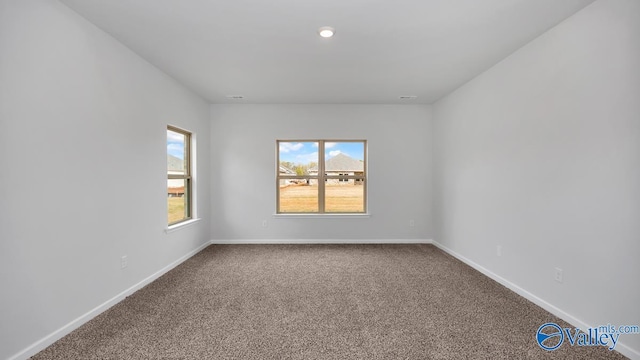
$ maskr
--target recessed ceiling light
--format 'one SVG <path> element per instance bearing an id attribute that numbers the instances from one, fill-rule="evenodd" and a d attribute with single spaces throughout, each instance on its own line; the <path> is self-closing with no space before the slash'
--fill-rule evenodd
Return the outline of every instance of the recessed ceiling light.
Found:
<path id="1" fill-rule="evenodd" d="M 244 96 L 242 95 L 227 95 L 226 97 L 230 99 L 238 100 L 243 99 L 244 99 Z"/>
<path id="2" fill-rule="evenodd" d="M 325 38 L 329 38 L 333 36 L 335 33 L 335 29 L 331 27 L 327 26 L 325 26 L 318 29 L 318 33 L 321 37 Z"/>
<path id="3" fill-rule="evenodd" d="M 417 96 L 412 95 L 410 96 L 399 96 L 399 99 L 406 100 L 413 100 L 417 98 Z"/>

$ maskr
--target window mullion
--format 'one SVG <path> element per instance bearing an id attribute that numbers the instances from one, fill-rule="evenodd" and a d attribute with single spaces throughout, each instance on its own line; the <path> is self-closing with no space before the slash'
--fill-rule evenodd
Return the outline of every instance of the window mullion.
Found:
<path id="1" fill-rule="evenodd" d="M 174 174 L 168 174 L 168 179 L 191 179 L 191 177 L 190 175 Z"/>
<path id="2" fill-rule="evenodd" d="M 318 201 L 319 213 L 325 213 L 325 181 L 326 177 L 325 172 L 325 155 L 324 157 L 325 149 L 325 142 L 322 140 L 318 142 Z"/>

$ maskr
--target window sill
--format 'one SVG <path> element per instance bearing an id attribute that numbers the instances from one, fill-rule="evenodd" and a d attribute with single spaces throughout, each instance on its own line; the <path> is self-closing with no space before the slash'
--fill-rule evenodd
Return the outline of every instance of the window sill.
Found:
<path id="1" fill-rule="evenodd" d="M 369 218 L 371 214 L 367 213 L 341 214 L 300 214 L 296 213 L 290 214 L 285 214 L 281 213 L 279 214 L 272 214 L 273 218 L 308 218 L 306 219 L 315 218 L 317 219 L 322 218 L 338 218 L 342 219 L 349 218 Z"/>
<path id="2" fill-rule="evenodd" d="M 200 221 L 202 219 L 198 218 L 194 218 L 196 219 L 192 219 L 182 222 L 168 226 L 164 231 L 168 234 L 194 224 Z"/>

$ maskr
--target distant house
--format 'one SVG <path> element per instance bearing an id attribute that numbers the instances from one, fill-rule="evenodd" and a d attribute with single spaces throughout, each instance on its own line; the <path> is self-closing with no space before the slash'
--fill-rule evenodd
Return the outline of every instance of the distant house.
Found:
<path id="1" fill-rule="evenodd" d="M 325 161 L 325 174 L 331 176 L 364 176 L 364 162 L 353 158 L 347 155 L 341 153 Z M 338 179 L 328 179 L 325 181 L 329 184 L 352 185 L 362 185 L 362 179 L 336 178 Z M 309 170 L 309 174 L 316 176 L 318 175 L 318 168 L 316 167 Z"/>
<path id="2" fill-rule="evenodd" d="M 185 173 L 184 166 L 184 161 L 177 157 L 171 155 L 167 155 L 167 175 L 181 175 Z M 168 197 L 180 197 L 184 196 L 184 191 L 185 187 L 184 180 L 174 179 L 168 179 L 167 188 L 167 193 Z"/>
<path id="3" fill-rule="evenodd" d="M 284 166 L 280 165 L 279 168 L 279 175 L 298 175 L 295 171 Z M 297 180 L 295 179 L 280 179 L 279 184 L 280 187 L 285 187 L 292 184 L 297 184 Z"/>
<path id="4" fill-rule="evenodd" d="M 281 165 L 279 167 L 279 171 L 280 175 L 297 175 L 297 173 L 293 170 Z"/>

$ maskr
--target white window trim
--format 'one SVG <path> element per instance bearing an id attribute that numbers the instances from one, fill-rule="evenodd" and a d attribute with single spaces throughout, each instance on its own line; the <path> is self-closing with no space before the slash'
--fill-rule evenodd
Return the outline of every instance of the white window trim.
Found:
<path id="1" fill-rule="evenodd" d="M 192 225 L 200 221 L 202 219 L 200 218 L 193 218 L 195 219 L 190 219 L 182 222 L 171 225 L 166 228 L 165 228 L 164 232 L 167 234 L 177 231 L 181 229 Z"/>
<path id="2" fill-rule="evenodd" d="M 201 220 L 198 216 L 197 185 L 197 136 L 196 132 L 193 132 L 172 124 L 167 124 L 167 129 L 173 128 L 179 130 L 189 133 L 190 142 L 189 145 L 189 160 L 190 166 L 191 188 L 191 193 L 190 206 L 191 216 L 189 219 L 169 225 L 168 223 L 165 229 L 165 233 L 170 233 L 182 228 L 193 224 Z"/>
<path id="3" fill-rule="evenodd" d="M 304 218 L 308 219 L 317 218 L 328 218 L 326 219 L 335 218 L 342 218 L 340 219 L 349 218 L 367 218 L 371 217 L 371 213 L 275 213 L 271 216 L 274 218 Z"/>
<path id="4" fill-rule="evenodd" d="M 276 212 L 272 215 L 277 218 L 336 218 L 361 217 L 366 218 L 370 216 L 369 212 L 368 185 L 369 162 L 368 155 L 368 140 L 364 139 L 343 139 L 339 140 L 331 139 L 312 139 L 310 140 L 276 140 L 276 182 Z M 279 174 L 280 159 L 279 152 L 279 144 L 282 142 L 318 142 L 318 173 L 317 177 L 318 183 L 322 182 L 325 183 L 328 179 L 324 169 L 325 161 L 320 159 L 321 154 L 324 154 L 325 150 L 324 144 L 328 142 L 364 142 L 364 176 L 358 176 L 354 175 L 345 177 L 348 182 L 348 179 L 360 180 L 364 181 L 364 212 L 360 213 L 342 213 L 324 212 L 324 204 L 320 204 L 319 212 L 313 213 L 284 213 L 278 212 L 279 206 L 279 182 L 281 178 Z M 319 191 L 318 197 L 319 205 L 324 199 L 324 186 Z M 342 182 L 342 178 L 338 176 L 328 177 Z M 287 178 L 311 178 L 308 176 L 296 176 L 294 177 L 284 177 Z"/>

